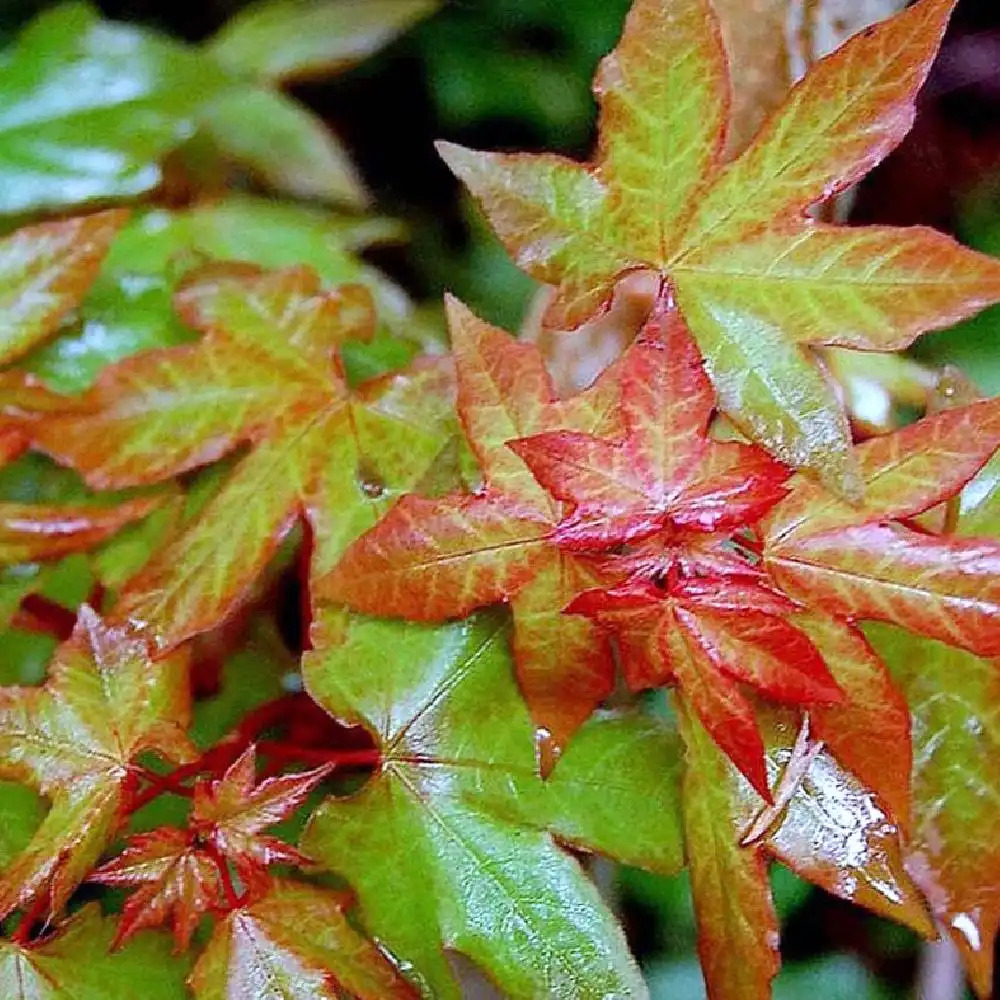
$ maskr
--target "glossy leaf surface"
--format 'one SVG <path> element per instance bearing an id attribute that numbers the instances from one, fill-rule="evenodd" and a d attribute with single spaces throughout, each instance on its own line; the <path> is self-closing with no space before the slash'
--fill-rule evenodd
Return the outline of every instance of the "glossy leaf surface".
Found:
<path id="1" fill-rule="evenodd" d="M 72 0 L 40 16 L 22 34 L 4 60 L 0 75 L 0 213 L 13 214 L 70 206 L 95 200 L 133 197 L 155 188 L 161 181 L 160 159 L 194 133 L 199 103 L 227 81 L 218 69 L 177 44 L 136 28 L 102 21 L 90 5 Z"/>
<path id="2" fill-rule="evenodd" d="M 864 349 L 899 349 L 921 333 L 977 311 L 1000 297 L 1000 267 L 930 230 L 846 229 L 813 223 L 805 210 L 861 178 L 903 138 L 912 123 L 914 98 L 929 69 L 954 4 L 952 0 L 926 0 L 858 35 L 812 69 L 742 154 L 724 164 L 728 79 L 720 34 L 707 0 L 640 0 L 632 6 L 619 47 L 602 63 L 594 88 L 603 109 L 597 160 L 588 166 L 555 157 L 479 153 L 444 143 L 440 149 L 447 162 L 476 195 L 511 254 L 533 276 L 559 288 L 548 318 L 552 325 L 577 327 L 607 302 L 616 281 L 628 272 L 649 267 L 669 281 L 702 353 L 725 412 L 787 464 L 812 469 L 841 493 L 857 496 L 861 487 L 850 459 L 847 425 L 829 385 L 810 359 L 805 345 L 843 344 Z"/>
<path id="3" fill-rule="evenodd" d="M 815 745 L 803 756 L 794 718 L 766 711 L 757 716 L 766 739 L 768 773 L 779 808 L 760 811 L 759 797 L 718 751 L 691 712 L 682 708 L 679 714 L 687 750 L 684 801 L 688 853 L 699 932 L 699 950 L 710 995 L 721 999 L 771 996 L 770 981 L 778 970 L 778 932 L 764 863 L 765 855 L 778 859 L 802 877 L 843 898 L 908 925 L 928 937 L 934 932 L 921 895 L 907 873 L 898 829 L 878 803 L 874 795 Z"/>
<path id="4" fill-rule="evenodd" d="M 33 787 L 51 800 L 53 806 L 25 851 L 4 871 L 0 886 L 0 912 L 7 914 L 46 891 L 49 912 L 58 913 L 76 886 L 85 878 L 117 830 L 128 791 L 134 758 L 143 751 L 155 751 L 172 760 L 184 759 L 190 749 L 184 733 L 189 711 L 186 663 L 183 655 L 151 663 L 144 645 L 128 637 L 124 632 L 106 625 L 85 605 L 72 638 L 58 649 L 42 688 L 7 688 L 0 690 L 0 774 Z"/>
<path id="5" fill-rule="evenodd" d="M 341 899 L 333 893 L 304 884 L 277 882 L 267 896 L 251 905 L 233 911 L 219 923 L 191 975 L 191 986 L 197 1000 L 330 1000 L 338 1000 L 347 993 L 362 1000 L 412 1000 L 419 995 L 375 944 L 365 939 L 348 922 Z"/>
<path id="6" fill-rule="evenodd" d="M 460 950 L 484 969 L 510 997 L 596 995 L 646 996 L 642 980 L 612 919 L 578 866 L 554 844 L 549 834 L 516 818 L 519 797 L 530 803 L 540 790 L 532 726 L 515 687 L 506 648 L 509 630 L 501 616 L 492 613 L 458 625 L 433 628 L 330 617 L 313 632 L 315 650 L 305 661 L 306 682 L 312 695 L 339 718 L 363 722 L 375 735 L 384 760 L 366 787 L 349 799 L 330 799 L 314 814 L 301 845 L 306 854 L 347 877 L 358 894 L 363 924 L 405 963 L 426 995 L 445 998 L 461 995 L 442 949 Z M 377 672 L 372 669 L 374 651 L 381 650 Z M 399 862 L 386 865 L 387 852 Z"/>
<path id="7" fill-rule="evenodd" d="M 178 294 L 178 307 L 187 322 L 206 333 L 198 343 L 150 352 L 107 369 L 83 402 L 88 414 L 40 421 L 35 430 L 36 441 L 52 454 L 76 467 L 92 485 L 103 488 L 156 482 L 219 458 L 244 443 L 254 446 L 194 522 L 126 587 L 119 613 L 147 629 L 161 647 L 170 647 L 216 624 L 240 602 L 298 516 L 308 515 L 317 541 L 312 561 L 321 571 L 392 502 L 396 490 L 418 484 L 447 442 L 448 398 L 441 395 L 438 424 L 410 419 L 405 407 L 392 409 L 403 397 L 394 379 L 372 383 L 355 395 L 348 392 L 337 351 L 348 337 L 370 337 L 373 325 L 370 296 L 354 285 L 337 292 L 321 292 L 316 276 L 305 268 L 265 274 L 237 265 L 204 272 Z M 416 369 L 409 378 L 434 393 L 441 381 L 438 368 Z"/>

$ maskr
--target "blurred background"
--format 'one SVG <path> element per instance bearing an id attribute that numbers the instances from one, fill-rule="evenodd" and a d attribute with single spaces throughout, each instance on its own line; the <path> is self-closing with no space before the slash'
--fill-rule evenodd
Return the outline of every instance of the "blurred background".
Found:
<path id="1" fill-rule="evenodd" d="M 385 272 L 407 294 L 430 329 L 438 325 L 437 304 L 447 288 L 488 318 L 513 330 L 523 323 L 538 288 L 511 265 L 434 151 L 432 141 L 442 137 L 480 148 L 557 151 L 585 158 L 596 132 L 590 83 L 597 61 L 615 42 L 630 0 L 444 0 L 363 60 L 353 57 L 317 72 L 274 74 L 289 94 L 340 137 L 336 155 L 346 156 L 339 190 L 318 190 L 309 170 L 278 185 L 287 199 L 330 204 L 338 219 L 375 227 L 363 260 Z M 940 59 L 922 97 L 916 128 L 902 146 L 836 209 L 852 221 L 933 225 L 988 253 L 1000 255 L 1000 4 L 995 0 L 962 0 Z M 777 1000 L 876 1000 L 920 996 L 933 1000 L 964 997 L 963 978 L 947 946 L 921 946 L 910 933 L 814 890 L 783 869 L 774 870 L 774 891 L 784 927 L 784 969 L 777 981 Z M 704 995 L 695 954 L 693 917 L 685 878 L 667 879 L 597 863 L 595 875 L 614 899 L 658 1000 L 696 1000 Z M 748 120 L 766 106 L 776 72 L 790 72 L 851 30 L 902 3 L 841 2 L 803 5 L 823 23 L 800 23 L 773 53 L 772 63 L 746 68 L 764 87 Z M 181 151 L 156 196 L 174 207 L 209 198 L 227 186 L 273 197 L 274 165 L 251 150 L 231 158 L 221 179 L 216 162 L 203 169 L 197 140 Z M 104 16 L 151 29 L 200 47 L 246 5 L 235 0 L 105 0 L 97 5 Z M 1000 310 L 992 310 L 959 328 L 925 337 L 912 353 L 927 366 L 953 362 L 985 393 L 1000 393 Z M 773 42 L 783 27 L 767 20 L 774 3 L 728 0 L 733 47 L 752 48 L 762 33 Z M 0 0 L 0 43 L 10 46 L 26 23 L 53 5 L 40 0 Z M 69 385 L 79 383 L 62 358 L 41 359 Z M 238 45 L 219 43 L 218 51 L 238 61 Z M 193 63 L 187 83 L 198 89 L 200 68 Z"/>

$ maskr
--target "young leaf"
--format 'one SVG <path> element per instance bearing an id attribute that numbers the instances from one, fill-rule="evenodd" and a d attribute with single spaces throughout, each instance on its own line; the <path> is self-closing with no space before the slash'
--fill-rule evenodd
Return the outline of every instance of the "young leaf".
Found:
<path id="1" fill-rule="evenodd" d="M 173 760 L 183 760 L 190 750 L 184 731 L 189 715 L 187 665 L 183 655 L 151 663 L 145 645 L 103 622 L 91 609 L 82 607 L 73 636 L 57 650 L 44 687 L 0 689 L 0 776 L 23 782 L 51 799 L 52 807 L 28 847 L 0 876 L 0 915 L 5 915 L 46 892 L 49 913 L 57 914 L 77 885 L 84 879 L 117 830 L 130 786 L 134 786 L 133 761 L 140 752 L 156 751 Z"/>
<path id="2" fill-rule="evenodd" d="M 375 735 L 383 760 L 375 776 L 351 799 L 329 799 L 314 814 L 300 845 L 306 854 L 346 877 L 359 896 L 362 919 L 368 931 L 391 949 L 426 994 L 445 999 L 461 996 L 443 949 L 458 950 L 483 968 L 507 997 L 516 998 L 583 995 L 644 997 L 648 994 L 617 927 L 575 862 L 557 848 L 548 834 L 519 819 L 522 798 L 530 809 L 541 791 L 534 746 L 534 729 L 514 684 L 506 648 L 509 628 L 497 613 L 438 628 L 370 620 L 347 621 L 331 613 L 314 627 L 314 650 L 303 666 L 308 690 L 328 711 L 348 721 L 362 722 Z M 637 814 L 647 808 L 641 797 L 631 805 Z"/>
<path id="3" fill-rule="evenodd" d="M 644 328 L 640 342 L 627 353 L 620 366 L 621 406 L 626 436 L 616 443 L 568 430 L 538 434 L 509 444 L 553 498 L 574 504 L 573 513 L 559 524 L 554 538 L 568 550 L 602 550 L 645 539 L 668 528 L 699 532 L 728 531 L 755 520 L 783 497 L 788 470 L 755 448 L 731 442 L 721 443 L 709 439 L 708 432 L 716 401 L 696 347 L 678 314 L 670 310 L 656 311 Z"/>
<path id="4" fill-rule="evenodd" d="M 210 50 L 223 65 L 236 72 L 256 75 L 273 80 L 288 80 L 335 74 L 372 54 L 437 7 L 436 0 L 279 0 L 262 0 L 247 7 L 231 20 L 210 43 Z"/>
<path id="5" fill-rule="evenodd" d="M 113 239 L 127 218 L 126 212 L 108 211 L 80 218 L 45 223 L 20 229 L 0 240 L 0 302 L 4 311 L 5 322 L 0 341 L 0 365 L 16 360 L 55 332 L 68 314 L 80 304 L 95 278 Z"/>
<path id="6" fill-rule="evenodd" d="M 441 154 L 479 200 L 511 255 L 534 277 L 559 287 L 547 319 L 554 326 L 578 326 L 607 301 L 618 278 L 635 269 L 652 269 L 668 280 L 704 357 L 724 411 L 787 464 L 812 469 L 839 492 L 857 496 L 861 488 L 851 461 L 848 426 L 827 382 L 805 348 L 832 343 L 867 350 L 899 349 L 927 330 L 948 325 L 1000 299 L 1000 265 L 930 230 L 846 229 L 814 223 L 805 216 L 807 208 L 858 181 L 902 139 L 913 121 L 914 99 L 940 43 L 954 0 L 922 0 L 906 11 L 864 32 L 813 68 L 743 153 L 728 165 L 724 162 L 728 80 L 721 38 L 708 0 L 636 0 L 618 47 L 601 66 L 594 88 L 603 108 L 596 162 L 587 166 L 552 156 L 488 154 L 442 143 Z"/>
<path id="7" fill-rule="evenodd" d="M 622 665 L 627 678 L 638 688 L 675 681 L 706 729 L 764 799 L 770 800 L 764 757 L 764 746 L 755 723 L 753 709 L 738 685 L 752 685 L 774 700 L 795 705 L 830 705 L 839 703 L 843 697 L 821 656 L 806 635 L 786 620 L 796 606 L 755 582 L 705 578 L 673 579 L 671 574 L 662 586 L 638 582 L 581 595 L 567 609 L 567 613 L 587 615 L 609 629 L 647 630 L 651 637 L 638 667 L 627 659 Z M 655 673 L 644 677 L 642 667 L 650 664 Z"/>
<path id="8" fill-rule="evenodd" d="M 450 439 L 448 400 L 441 398 L 436 422 L 412 420 L 407 412 L 383 406 L 382 396 L 396 400 L 399 391 L 393 379 L 373 382 L 350 394 L 338 360 L 338 347 L 348 338 L 370 336 L 373 320 L 369 295 L 357 285 L 323 293 L 315 274 L 303 268 L 265 274 L 235 265 L 205 269 L 178 294 L 178 306 L 187 323 L 206 333 L 198 343 L 143 354 L 108 368 L 83 402 L 90 412 L 40 420 L 33 433 L 41 447 L 80 471 L 91 485 L 101 488 L 156 482 L 219 458 L 244 443 L 253 447 L 201 514 L 125 587 L 118 613 L 147 629 L 161 648 L 169 648 L 218 623 L 237 606 L 300 514 L 309 518 L 315 537 L 315 572 L 326 571 L 351 539 L 373 524 L 400 490 L 416 486 Z M 439 368 L 415 368 L 409 378 L 431 391 L 440 382 Z"/>
<path id="9" fill-rule="evenodd" d="M 141 930 L 172 923 L 177 954 L 186 951 L 202 915 L 224 908 L 225 900 L 219 866 L 207 851 L 195 845 L 188 832 L 168 827 L 162 827 L 152 832 L 133 837 L 124 851 L 89 875 L 89 881 L 105 885 L 138 889 L 125 902 L 113 945 L 119 947 Z"/>
<path id="10" fill-rule="evenodd" d="M 220 854 L 232 862 L 244 885 L 249 886 L 259 882 L 263 872 L 272 864 L 307 865 L 309 859 L 277 837 L 263 834 L 264 830 L 288 818 L 304 804 L 310 793 L 329 772 L 329 768 L 320 768 L 309 772 L 276 776 L 256 785 L 255 750 L 252 746 L 229 767 L 221 780 L 204 782 L 195 785 L 190 824 L 198 843 L 212 845 Z"/>
<path id="11" fill-rule="evenodd" d="M 914 764 L 912 833 L 907 854 L 907 868 L 923 890 L 936 917 L 960 949 L 976 992 L 983 998 L 992 996 L 994 943 L 1000 923 L 1000 848 L 996 835 L 996 804 L 1000 789 L 1000 723 L 996 707 L 1000 698 L 1000 676 L 996 664 L 940 643 L 918 638 L 887 626 L 871 626 L 866 630 L 907 698 L 913 717 Z"/>
<path id="12" fill-rule="evenodd" d="M 143 1000 L 176 1000 L 184 995 L 184 983 L 188 968 L 186 962 L 170 955 L 166 936 L 143 934 L 120 951 L 112 953 L 110 947 L 115 931 L 113 918 L 102 918 L 98 904 L 91 904 L 78 912 L 60 932 L 38 945 L 26 948 L 7 941 L 0 941 L 0 994 L 11 1000 L 134 1000 L 140 983 Z"/>
<path id="13" fill-rule="evenodd" d="M 161 179 L 159 160 L 193 134 L 197 107 L 228 81 L 211 62 L 168 40 L 136 28 L 103 21 L 89 4 L 73 0 L 41 15 L 23 33 L 4 58 L 0 72 L 0 213 L 13 214 L 77 205 L 99 199 L 134 197 L 156 187 Z"/>
<path id="14" fill-rule="evenodd" d="M 611 374 L 583 395 L 560 403 L 537 350 L 484 323 L 453 299 L 448 308 L 458 379 L 458 411 L 485 480 L 478 493 L 455 493 L 432 499 L 408 495 L 375 528 L 352 545 L 333 573 L 318 582 L 318 595 L 371 614 L 403 616 L 415 621 L 440 621 L 469 614 L 474 609 L 506 600 L 512 605 L 518 677 L 537 724 L 561 747 L 613 687 L 613 665 L 607 643 L 590 623 L 562 616 L 561 611 L 578 593 L 599 583 L 592 565 L 557 546 L 553 534 L 560 520 L 560 505 L 544 492 L 522 460 L 505 445 L 510 440 L 568 426 L 597 434 L 613 430 L 617 391 Z"/>
<path id="15" fill-rule="evenodd" d="M 893 622 L 918 633 L 988 656 L 1000 655 L 1000 546 L 991 541 L 926 535 L 899 523 L 956 494 L 1000 446 L 1000 403 L 993 399 L 935 415 L 893 434 L 867 441 L 854 450 L 865 488 L 864 501 L 856 505 L 840 500 L 801 476 L 793 481 L 791 494 L 770 515 L 765 525 L 764 563 L 774 579 L 789 596 L 840 616 Z"/>
<path id="16" fill-rule="evenodd" d="M 330 891 L 288 881 L 276 881 L 264 898 L 233 911 L 218 923 L 189 980 L 196 1000 L 228 1000 L 236 996 L 264 1000 L 338 1000 L 347 993 L 362 1000 L 414 1000 L 419 994 L 404 978 L 379 947 L 359 934 L 347 921 L 342 900 Z"/>

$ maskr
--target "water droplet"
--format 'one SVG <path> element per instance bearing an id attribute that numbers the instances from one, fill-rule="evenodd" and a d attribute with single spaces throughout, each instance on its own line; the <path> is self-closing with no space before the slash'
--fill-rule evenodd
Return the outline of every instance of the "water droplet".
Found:
<path id="1" fill-rule="evenodd" d="M 960 933 L 966 940 L 973 951 L 980 951 L 982 948 L 982 941 L 979 929 L 971 915 L 963 913 L 955 916 L 951 922 L 951 926 Z"/>

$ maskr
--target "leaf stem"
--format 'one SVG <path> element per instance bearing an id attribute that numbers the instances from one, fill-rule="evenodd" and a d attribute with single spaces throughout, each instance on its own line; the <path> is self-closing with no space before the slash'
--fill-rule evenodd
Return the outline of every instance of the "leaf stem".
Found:
<path id="1" fill-rule="evenodd" d="M 163 775 L 143 768 L 139 772 L 148 783 L 147 787 L 133 798 L 128 811 L 134 813 L 165 793 L 191 798 L 194 787 L 183 782 L 203 776 L 219 778 L 252 740 L 244 744 L 231 739 L 210 748 L 200 757 Z M 262 741 L 257 744 L 259 753 L 282 765 L 291 762 L 348 769 L 377 768 L 381 761 L 381 753 L 376 749 L 352 750 L 345 751 L 301 746 L 297 744 L 278 741 Z"/>
<path id="2" fill-rule="evenodd" d="M 206 853 L 212 860 L 219 872 L 222 883 L 227 909 L 232 910 L 239 908 L 245 900 L 237 892 L 232 879 L 232 875 L 227 862 L 213 842 L 209 841 L 202 845 Z"/>
<path id="3" fill-rule="evenodd" d="M 286 761 L 293 761 L 321 765 L 327 764 L 340 768 L 375 768 L 381 763 L 381 753 L 376 749 L 342 751 L 303 747 L 278 741 L 263 741 L 258 744 L 260 754 Z"/>
<path id="4" fill-rule="evenodd" d="M 59 604 L 39 594 L 29 594 L 22 599 L 20 607 L 14 616 L 12 623 L 15 627 L 28 631 L 49 635 L 61 642 L 71 637 L 76 621 L 76 614 Z"/>
<path id="5" fill-rule="evenodd" d="M 47 886 L 34 900 L 28 910 L 26 910 L 19 925 L 11 936 L 11 941 L 18 947 L 25 948 L 29 945 L 32 938 L 32 931 L 41 918 L 49 902 L 49 892 Z"/>

